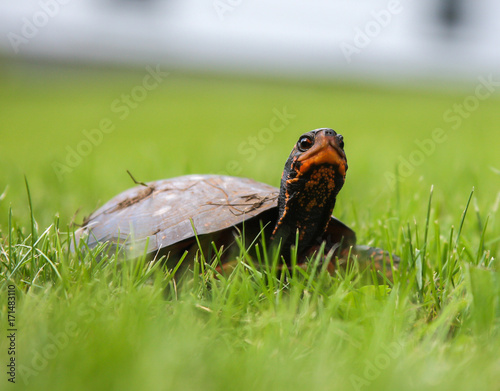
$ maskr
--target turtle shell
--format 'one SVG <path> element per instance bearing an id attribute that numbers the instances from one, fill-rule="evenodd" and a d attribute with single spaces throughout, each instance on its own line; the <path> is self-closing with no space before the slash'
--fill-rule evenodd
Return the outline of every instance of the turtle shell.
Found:
<path id="1" fill-rule="evenodd" d="M 211 234 L 227 232 L 232 228 L 241 226 L 243 222 L 258 235 L 262 223 L 272 229 L 276 223 L 278 214 L 277 204 L 279 193 L 278 188 L 251 179 L 227 176 L 207 175 L 189 175 L 147 183 L 145 186 L 138 186 L 125 191 L 113 198 L 92 214 L 75 233 L 77 243 L 84 239 L 90 248 L 94 247 L 99 243 L 107 242 L 124 250 L 129 255 L 134 256 L 145 253 L 153 253 L 173 249 L 179 251 L 185 249 L 177 244 L 191 241 L 196 235 L 211 238 Z M 331 246 L 344 238 L 349 245 L 355 242 L 355 233 L 333 216 L 324 238 Z M 234 236 L 226 237 L 219 245 L 234 240 Z"/>

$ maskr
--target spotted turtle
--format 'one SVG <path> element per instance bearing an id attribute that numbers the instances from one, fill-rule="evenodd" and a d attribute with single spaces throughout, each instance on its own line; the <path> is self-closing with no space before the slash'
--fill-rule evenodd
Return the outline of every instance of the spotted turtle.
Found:
<path id="1" fill-rule="evenodd" d="M 348 168 L 342 135 L 329 128 L 321 128 L 306 133 L 300 136 L 285 164 L 280 189 L 251 179 L 217 175 L 190 175 L 151 182 L 127 190 L 112 199 L 92 214 L 75 233 L 77 242 L 84 240 L 90 249 L 106 241 L 113 251 L 118 250 L 131 257 L 146 253 L 155 256 L 167 255 L 169 259 L 178 259 L 187 251 L 194 254 L 201 249 L 208 259 L 214 247 L 222 250 L 222 262 L 233 262 L 239 250 L 235 242 L 235 234 L 243 234 L 249 245 L 262 237 L 280 249 L 283 265 L 290 263 L 292 247 L 296 246 L 299 262 L 306 262 L 325 242 L 324 253 L 334 255 L 330 258 L 344 263 L 349 254 L 359 261 L 371 262 L 379 269 L 390 270 L 390 260 L 397 263 L 398 259 L 377 248 L 357 245 L 355 232 L 332 215 L 337 195 L 343 186 Z"/>

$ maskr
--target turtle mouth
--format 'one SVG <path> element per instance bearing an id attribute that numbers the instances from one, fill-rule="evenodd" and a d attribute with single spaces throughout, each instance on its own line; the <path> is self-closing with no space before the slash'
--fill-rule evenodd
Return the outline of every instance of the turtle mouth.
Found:
<path id="1" fill-rule="evenodd" d="M 311 168 L 323 165 L 331 165 L 335 167 L 337 172 L 345 178 L 347 167 L 346 155 L 340 146 L 340 140 L 337 134 L 327 134 L 323 131 L 317 133 L 314 144 L 311 148 L 298 157 L 297 161 L 298 163 L 297 168 L 300 173 L 303 174 L 311 170 Z"/>

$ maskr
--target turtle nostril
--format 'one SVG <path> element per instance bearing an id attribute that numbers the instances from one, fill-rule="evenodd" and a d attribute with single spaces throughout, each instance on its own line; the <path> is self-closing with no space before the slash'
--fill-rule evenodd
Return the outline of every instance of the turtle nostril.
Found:
<path id="1" fill-rule="evenodd" d="M 335 132 L 331 129 L 325 129 L 324 132 L 325 136 L 334 136 L 335 134 Z"/>

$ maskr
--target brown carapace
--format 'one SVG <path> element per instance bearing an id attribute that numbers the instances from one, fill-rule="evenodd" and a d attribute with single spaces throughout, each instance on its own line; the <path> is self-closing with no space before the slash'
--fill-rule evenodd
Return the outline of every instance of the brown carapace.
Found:
<path id="1" fill-rule="evenodd" d="M 390 262 L 397 265 L 399 259 L 380 249 L 356 245 L 356 235 L 351 229 L 332 215 L 337 195 L 343 186 L 348 168 L 343 137 L 330 128 L 321 128 L 303 134 L 295 145 L 285 164 L 280 189 L 250 179 L 215 175 L 191 175 L 152 182 L 128 190 L 115 197 L 91 215 L 75 233 L 77 245 L 83 240 L 91 248 L 106 241 L 112 251 L 119 250 L 130 258 L 146 253 L 152 256 L 166 255 L 174 262 L 187 251 L 194 253 L 202 249 L 206 259 L 210 257 L 214 242 L 216 248 L 223 248 L 222 262 L 233 262 L 238 251 L 234 236 L 243 232 L 248 246 L 263 235 L 274 247 L 279 246 L 282 260 L 285 266 L 289 262 L 291 247 L 297 245 L 297 252 L 300 262 L 306 262 L 325 242 L 324 252 L 331 255 L 332 264 L 345 264 L 348 255 L 367 266 L 373 263 L 378 270 L 391 271 Z"/>

